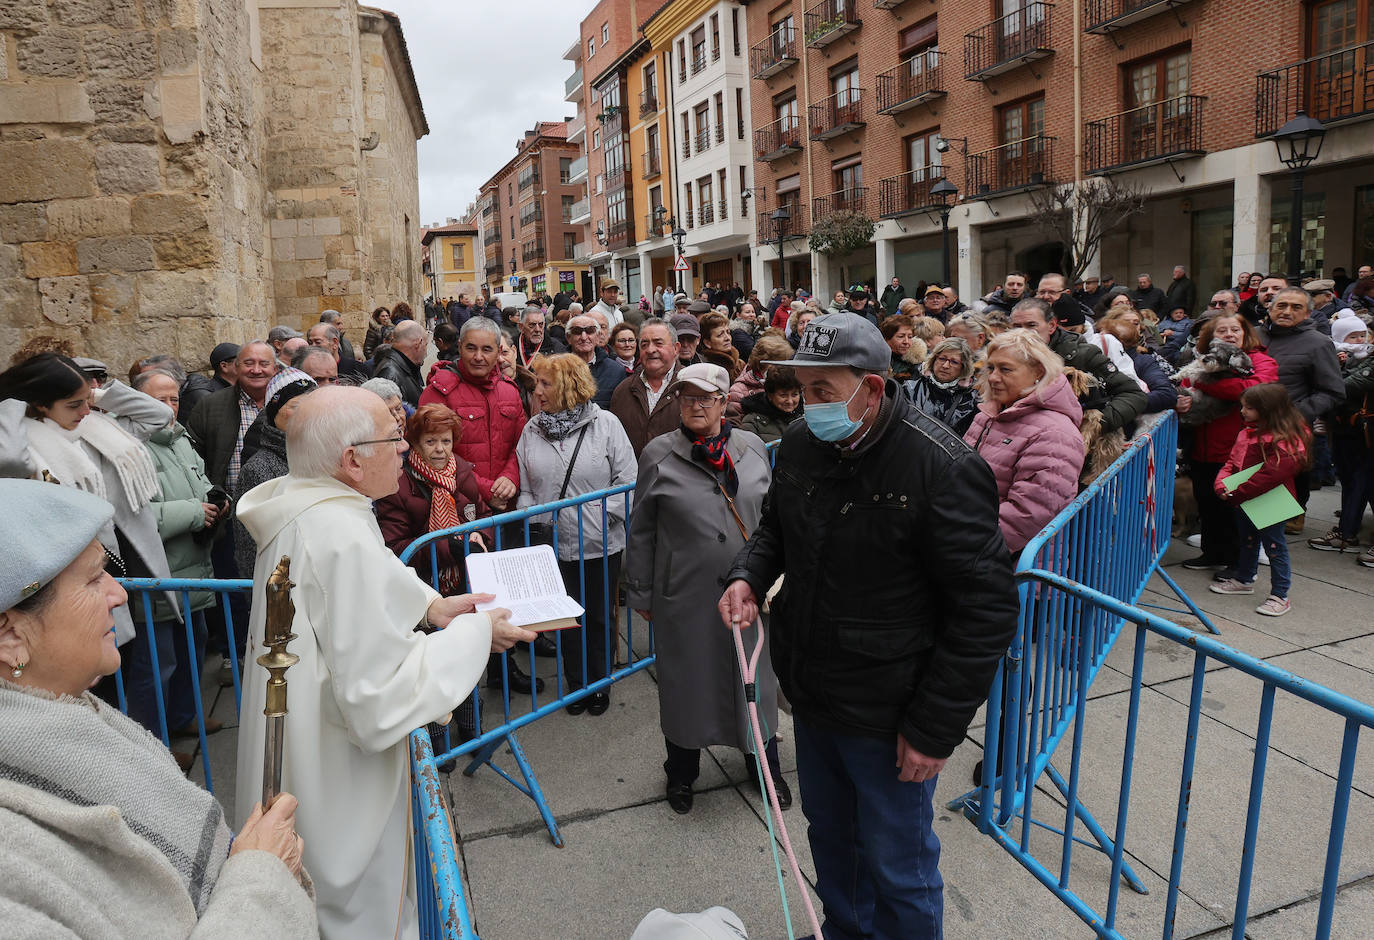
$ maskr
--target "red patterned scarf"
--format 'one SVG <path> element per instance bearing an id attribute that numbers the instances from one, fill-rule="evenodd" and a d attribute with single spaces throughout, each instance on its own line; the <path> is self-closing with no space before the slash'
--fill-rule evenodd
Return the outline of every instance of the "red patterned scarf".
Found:
<path id="1" fill-rule="evenodd" d="M 411 449 L 408 456 L 409 467 L 431 487 L 431 498 L 428 531 L 432 532 L 458 527 L 461 523 L 455 500 L 457 456 L 452 457 L 444 470 L 436 470 L 420 456 L 417 449 Z M 456 566 L 448 566 L 439 572 L 439 588 L 442 594 L 455 590 L 461 581 L 461 573 Z"/>

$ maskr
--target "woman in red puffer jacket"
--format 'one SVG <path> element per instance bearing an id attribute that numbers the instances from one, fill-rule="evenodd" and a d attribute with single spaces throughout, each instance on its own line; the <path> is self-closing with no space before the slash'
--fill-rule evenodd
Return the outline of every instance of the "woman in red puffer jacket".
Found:
<path id="1" fill-rule="evenodd" d="M 1234 510 L 1213 493 L 1213 485 L 1218 473 L 1228 458 L 1243 426 L 1239 402 L 1246 388 L 1277 381 L 1277 364 L 1263 349 L 1253 326 L 1241 315 L 1219 315 L 1204 322 L 1199 333 L 1196 351 L 1199 356 L 1205 354 L 1213 341 L 1228 343 L 1238 347 L 1252 359 L 1253 375 L 1227 378 L 1194 386 L 1197 392 L 1231 403 L 1232 407 L 1224 415 L 1194 429 L 1189 474 L 1198 506 L 1202 554 L 1183 563 L 1183 567 L 1195 570 L 1234 568 L 1239 550 L 1239 532 Z M 1178 398 L 1178 411 L 1183 414 L 1192 407 L 1192 397 L 1184 391 Z M 1182 388 L 1194 387 L 1186 378 Z"/>

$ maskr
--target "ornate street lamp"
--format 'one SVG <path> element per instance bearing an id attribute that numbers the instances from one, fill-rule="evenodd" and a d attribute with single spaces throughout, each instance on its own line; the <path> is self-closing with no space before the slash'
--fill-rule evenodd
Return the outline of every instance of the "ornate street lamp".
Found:
<path id="1" fill-rule="evenodd" d="M 675 246 L 675 259 L 683 255 L 687 233 L 677 223 L 675 218 L 668 218 L 665 223 L 673 226 L 671 233 Z M 675 271 L 676 290 L 679 295 L 683 292 L 682 277 L 683 272 Z"/>
<path id="2" fill-rule="evenodd" d="M 948 220 L 958 194 L 958 188 L 947 179 L 942 178 L 931 187 L 930 196 L 939 200 L 935 207 L 940 216 L 942 233 L 942 288 L 951 284 L 951 270 Z"/>
<path id="3" fill-rule="evenodd" d="M 781 289 L 785 282 L 783 251 L 791 216 L 790 210 L 787 205 L 781 205 L 770 214 L 777 240 L 778 262 L 778 282 L 776 286 Z"/>
<path id="4" fill-rule="evenodd" d="M 1299 110 L 1295 116 L 1272 135 L 1280 161 L 1292 171 L 1291 188 L 1290 227 L 1286 273 L 1290 284 L 1299 285 L 1301 280 L 1302 204 L 1305 171 L 1319 156 L 1326 130 L 1320 121 Z"/>

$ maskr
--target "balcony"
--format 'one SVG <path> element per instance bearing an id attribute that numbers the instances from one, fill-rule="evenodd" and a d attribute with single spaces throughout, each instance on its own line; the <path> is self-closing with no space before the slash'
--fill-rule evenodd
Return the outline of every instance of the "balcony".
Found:
<path id="1" fill-rule="evenodd" d="M 650 212 L 644 216 L 644 240 L 652 240 L 663 236 L 663 230 L 666 226 L 664 219 L 656 218 L 655 212 Z"/>
<path id="2" fill-rule="evenodd" d="M 488 279 L 501 276 L 503 271 L 503 267 L 500 261 L 498 260 L 494 262 L 488 262 L 485 267 L 485 274 Z"/>
<path id="3" fill-rule="evenodd" d="M 692 137 L 684 137 L 681 142 L 682 155 L 685 160 L 692 156 Z"/>
<path id="4" fill-rule="evenodd" d="M 698 208 L 698 223 L 702 226 L 713 224 L 715 220 L 714 213 L 714 204 L 709 201 L 702 203 Z"/>
<path id="5" fill-rule="evenodd" d="M 1022 65 L 1054 54 L 1050 42 L 1050 13 L 1054 5 L 1036 0 L 1020 9 L 1007 14 L 965 36 L 964 56 L 966 80 L 983 81 L 1012 70 Z"/>
<path id="6" fill-rule="evenodd" d="M 695 152 L 699 154 L 710 148 L 712 139 L 710 131 L 707 129 L 698 132 L 695 136 Z"/>
<path id="7" fill-rule="evenodd" d="M 591 215 L 589 198 L 583 198 L 572 205 L 570 212 L 569 224 L 576 225 L 580 225 L 590 221 Z"/>
<path id="8" fill-rule="evenodd" d="M 705 70 L 707 63 L 707 55 L 704 48 L 694 52 L 691 64 L 691 74 L 694 76 Z"/>
<path id="9" fill-rule="evenodd" d="M 569 175 L 569 184 L 571 185 L 586 181 L 588 174 L 588 159 L 585 154 L 576 159 L 570 164 Z"/>
<path id="10" fill-rule="evenodd" d="M 600 117 L 603 127 L 602 134 L 604 139 L 614 138 L 624 132 L 624 117 L 623 112 L 617 105 L 602 111 Z"/>
<path id="11" fill-rule="evenodd" d="M 760 80 L 770 78 L 799 61 L 795 27 L 780 27 L 750 48 L 750 71 L 753 78 Z"/>
<path id="12" fill-rule="evenodd" d="M 918 54 L 894 68 L 879 74 L 877 78 L 877 111 L 881 114 L 895 114 L 923 104 L 945 95 L 942 71 L 942 53 L 932 50 Z"/>
<path id="13" fill-rule="evenodd" d="M 865 124 L 864 110 L 865 88 L 852 88 L 824 98 L 808 108 L 809 137 L 813 140 L 826 140 L 856 130 Z"/>
<path id="14" fill-rule="evenodd" d="M 824 0 L 805 12 L 804 20 L 806 45 L 811 48 L 821 48 L 858 29 L 862 25 L 856 13 L 858 0 Z"/>
<path id="15" fill-rule="evenodd" d="M 527 190 L 536 187 L 540 184 L 540 174 L 536 171 L 526 171 L 519 175 L 517 188 L 518 192 L 523 193 Z"/>
<path id="16" fill-rule="evenodd" d="M 583 241 L 576 244 L 572 261 L 577 264 L 584 264 L 588 262 L 592 255 L 596 253 L 593 249 L 595 244 Z"/>
<path id="17" fill-rule="evenodd" d="M 569 143 L 581 143 L 585 138 L 586 123 L 584 114 L 580 113 L 567 123 L 567 139 Z"/>
<path id="18" fill-rule="evenodd" d="M 532 266 L 537 266 L 543 262 L 544 258 L 544 254 L 542 244 L 542 231 L 534 242 L 527 243 L 522 245 L 521 254 L 521 260 L 527 267 Z"/>
<path id="19" fill-rule="evenodd" d="M 902 4 L 906 0 L 873 0 L 873 5 L 875 9 L 880 9 L 889 10 L 894 9 Z"/>
<path id="20" fill-rule="evenodd" d="M 811 214 L 813 218 L 825 218 L 840 212 L 850 212 L 869 217 L 868 195 L 869 191 L 867 187 L 851 187 L 813 198 Z"/>
<path id="21" fill-rule="evenodd" d="M 565 100 L 571 102 L 575 102 L 581 99 L 583 86 L 583 70 L 580 66 L 569 78 L 565 80 Z"/>
<path id="22" fill-rule="evenodd" d="M 611 222 L 608 226 L 606 247 L 613 250 L 630 247 L 635 244 L 634 229 L 630 219 Z"/>
<path id="23" fill-rule="evenodd" d="M 754 131 L 754 151 L 757 161 L 770 162 L 791 154 L 800 152 L 803 148 L 800 119 L 795 116 L 787 116 Z"/>
<path id="24" fill-rule="evenodd" d="M 807 207 L 799 201 L 784 203 L 791 216 L 780 225 L 772 220 L 771 215 L 774 210 L 767 205 L 767 200 L 760 197 L 758 206 L 756 206 L 758 239 L 760 243 L 776 242 L 781 234 L 785 238 L 803 237 L 809 232 L 809 223 Z M 790 195 L 799 196 L 799 192 Z"/>
<path id="25" fill-rule="evenodd" d="M 728 220 L 728 200 L 722 198 L 717 204 L 717 220 L 723 222 Z"/>
<path id="26" fill-rule="evenodd" d="M 1364 118 L 1374 113 L 1374 40 L 1257 74 L 1256 86 L 1255 135 L 1260 138 L 1271 135 L 1301 110 L 1330 127 Z"/>
<path id="27" fill-rule="evenodd" d="M 621 164 L 614 167 L 608 167 L 605 171 L 603 178 L 604 186 L 606 191 L 611 191 L 617 189 L 622 188 L 626 185 L 628 176 L 626 164 Z"/>
<path id="28" fill-rule="evenodd" d="M 1180 6 L 1189 0 L 1086 0 L 1084 14 L 1085 26 L 1083 31 L 1093 34 L 1106 35 L 1137 22 Z"/>
<path id="29" fill-rule="evenodd" d="M 723 143 L 725 139 L 725 130 L 723 120 L 719 120 L 720 116 L 718 114 L 718 120 L 714 130 L 714 139 L 716 143 Z"/>
<path id="30" fill-rule="evenodd" d="M 1099 173 L 1166 162 L 1176 158 L 1198 156 L 1205 153 L 1202 143 L 1202 105 L 1206 98 L 1194 95 L 1186 95 L 1136 108 L 1086 123 L 1085 132 L 1085 161 L 1088 172 Z"/>
<path id="31" fill-rule="evenodd" d="M 539 202 L 535 202 L 523 208 L 520 214 L 520 225 L 522 232 L 529 226 L 537 222 L 542 221 L 542 207 Z"/>
<path id="32" fill-rule="evenodd" d="M 944 168 L 937 164 L 931 164 L 896 176 L 881 180 L 879 184 L 879 217 L 892 218 L 923 211 L 939 204 L 941 200 L 931 196 L 930 191 L 934 184 L 944 178 Z"/>
<path id="33" fill-rule="evenodd" d="M 639 98 L 639 115 L 641 118 L 650 116 L 658 112 L 659 108 L 658 98 L 656 89 L 650 89 L 640 93 Z"/>
<path id="34" fill-rule="evenodd" d="M 642 178 L 646 180 L 652 179 L 661 175 L 661 159 L 660 152 L 656 149 L 642 153 L 642 163 L 643 169 Z"/>
<path id="35" fill-rule="evenodd" d="M 1053 181 L 1053 145 L 1055 138 L 1037 135 L 966 156 L 965 176 L 967 188 L 966 198 L 984 198 L 994 195 L 1003 195 L 1044 185 Z"/>
<path id="36" fill-rule="evenodd" d="M 485 250 L 484 257 L 488 267 L 494 264 L 499 268 L 502 261 L 503 253 L 499 242 L 494 244 L 488 244 Z"/>

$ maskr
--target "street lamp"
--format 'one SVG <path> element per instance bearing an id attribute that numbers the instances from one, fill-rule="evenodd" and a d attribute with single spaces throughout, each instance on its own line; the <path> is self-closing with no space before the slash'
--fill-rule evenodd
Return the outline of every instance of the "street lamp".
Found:
<path id="1" fill-rule="evenodd" d="M 1295 116 L 1272 135 L 1280 161 L 1292 171 L 1289 242 L 1288 246 L 1287 275 L 1290 284 L 1299 285 L 1301 280 L 1302 203 L 1305 169 L 1316 160 L 1320 152 L 1326 130 L 1320 121 L 1299 110 Z"/>
<path id="2" fill-rule="evenodd" d="M 791 214 L 787 205 L 781 205 L 770 214 L 777 240 L 778 262 L 778 282 L 777 287 L 782 288 L 785 280 L 783 255 L 784 249 L 784 243 L 787 236 L 786 231 L 790 222 Z"/>
<path id="3" fill-rule="evenodd" d="M 674 225 L 671 233 L 675 246 L 675 268 L 677 258 L 683 256 L 685 239 L 687 234 L 676 222 L 675 218 L 669 218 L 666 223 Z M 682 272 L 679 270 L 675 272 L 676 290 L 678 294 L 683 293 Z"/>
<path id="4" fill-rule="evenodd" d="M 931 197 L 939 200 L 935 207 L 940 215 L 942 234 L 942 286 L 948 287 L 951 282 L 950 247 L 949 242 L 949 216 L 954 206 L 953 200 L 958 196 L 958 188 L 947 179 L 942 178 L 931 187 L 930 193 Z"/>

